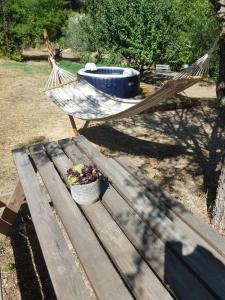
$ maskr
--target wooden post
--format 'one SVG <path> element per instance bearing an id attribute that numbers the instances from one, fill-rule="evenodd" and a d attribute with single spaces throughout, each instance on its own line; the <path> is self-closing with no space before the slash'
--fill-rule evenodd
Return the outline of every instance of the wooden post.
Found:
<path id="1" fill-rule="evenodd" d="M 87 120 L 84 125 L 83 128 L 84 129 L 86 129 L 90 123 L 90 122 L 92 122 Z"/>
<path id="2" fill-rule="evenodd" d="M 72 117 L 74 116 L 69 115 L 69 120 L 70 118 L 71 125 L 73 129 L 75 136 L 78 136 L 79 135 L 79 131 L 77 129 L 74 118 Z"/>
<path id="3" fill-rule="evenodd" d="M 0 218 L 0 233 L 7 235 L 12 224 L 15 219 L 18 212 L 25 197 L 24 194 L 23 189 L 19 180 L 17 180 L 16 186 L 11 196 L 5 206 L 1 209 Z"/>
<path id="4" fill-rule="evenodd" d="M 2 206 L 6 206 L 7 205 L 12 194 L 13 193 L 3 193 L 5 194 L 0 194 L 0 208 Z"/>

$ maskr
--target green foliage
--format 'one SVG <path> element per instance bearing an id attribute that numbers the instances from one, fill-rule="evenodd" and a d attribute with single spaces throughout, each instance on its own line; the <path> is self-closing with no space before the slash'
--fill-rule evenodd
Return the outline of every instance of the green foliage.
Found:
<path id="1" fill-rule="evenodd" d="M 212 45 L 218 35 L 219 29 L 215 14 L 213 8 L 208 0 L 195 0 L 191 1 L 185 0 L 176 0 L 175 3 L 177 7 L 177 18 L 180 18 L 182 21 L 179 26 L 177 31 L 178 33 L 176 43 L 168 46 L 166 55 L 168 60 L 171 64 L 175 66 L 179 66 L 184 63 L 190 63 L 205 54 L 205 53 Z"/>
<path id="2" fill-rule="evenodd" d="M 76 51 L 85 52 L 88 50 L 87 39 L 87 34 L 83 30 L 81 26 L 81 22 L 84 17 L 84 15 L 76 13 L 75 13 L 68 18 L 67 24 L 64 31 L 64 36 L 61 40 L 65 48 L 71 48 L 75 50 Z"/>
<path id="3" fill-rule="evenodd" d="M 0 69 L 4 69 L 11 70 L 16 72 L 20 72 L 22 76 L 29 76 L 32 74 L 49 75 L 51 69 L 50 65 L 46 62 L 47 63 L 43 63 L 39 62 L 38 64 L 29 62 L 30 63 L 24 62 L 16 62 L 9 60 L 4 59 L 0 61 Z M 80 69 L 84 67 L 84 65 L 76 63 L 70 60 L 62 60 L 59 62 L 59 66 L 68 71 L 75 73 Z"/>
<path id="4" fill-rule="evenodd" d="M 79 45 L 85 45 L 86 50 L 97 52 L 98 58 L 107 57 L 112 61 L 125 63 L 143 70 L 144 66 L 156 63 L 170 63 L 173 67 L 178 68 L 184 63 L 190 63 L 204 53 L 209 47 L 212 41 L 216 36 L 218 31 L 218 27 L 214 12 L 208 0 L 175 0 L 171 1 L 167 0 L 137 0 L 133 1 L 121 0 L 86 0 L 86 15 L 79 19 L 76 17 L 77 22 L 73 28 L 71 23 L 70 32 L 78 32 L 76 40 L 73 47 L 79 49 Z"/>
<path id="5" fill-rule="evenodd" d="M 15 58 L 17 60 L 21 60 L 21 48 L 27 46 L 33 46 L 42 40 L 42 34 L 44 27 L 48 30 L 50 38 L 54 40 L 59 38 L 61 35 L 61 30 L 65 23 L 68 13 L 66 9 L 67 1 L 65 0 L 53 0 L 49 1 L 43 0 L 2 0 L 0 7 L 1 16 L 0 23 L 0 27 L 1 31 L 0 36 L 0 46 L 2 54 Z"/>
<path id="6" fill-rule="evenodd" d="M 75 73 L 80 69 L 84 67 L 84 65 L 83 64 L 79 64 L 70 60 L 60 60 L 58 64 L 59 64 L 60 67 L 70 72 Z"/>

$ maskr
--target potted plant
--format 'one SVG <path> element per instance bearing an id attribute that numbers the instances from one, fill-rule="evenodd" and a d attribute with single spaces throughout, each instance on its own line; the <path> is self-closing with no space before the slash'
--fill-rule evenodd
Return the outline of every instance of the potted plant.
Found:
<path id="1" fill-rule="evenodd" d="M 78 164 L 74 166 L 74 167 L 67 170 L 67 182 L 70 186 L 72 196 L 75 201 L 79 204 L 84 205 L 91 204 L 98 200 L 101 191 L 100 190 L 100 173 L 97 168 L 95 164 L 83 165 L 85 164 Z"/>

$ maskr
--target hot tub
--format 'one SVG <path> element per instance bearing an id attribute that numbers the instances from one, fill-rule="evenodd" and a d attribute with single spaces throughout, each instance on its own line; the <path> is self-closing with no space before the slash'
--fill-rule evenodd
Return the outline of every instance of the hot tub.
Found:
<path id="1" fill-rule="evenodd" d="M 110 67 L 97 67 L 93 64 L 90 63 L 85 66 L 85 68 L 81 69 L 77 72 L 78 79 L 84 79 L 94 86 L 98 89 L 108 94 L 113 95 L 119 98 L 129 98 L 137 96 L 139 91 L 140 83 L 140 73 L 132 68 Z"/>

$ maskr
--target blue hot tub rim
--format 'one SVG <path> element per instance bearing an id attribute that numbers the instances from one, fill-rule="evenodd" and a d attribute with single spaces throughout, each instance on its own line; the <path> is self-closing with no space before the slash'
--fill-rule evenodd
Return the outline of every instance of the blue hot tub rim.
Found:
<path id="1" fill-rule="evenodd" d="M 131 68 L 100 66 L 92 70 L 85 68 L 80 69 L 77 73 L 79 79 L 83 79 L 87 80 L 90 84 L 94 86 L 98 89 L 108 94 L 115 96 L 119 98 L 131 98 L 137 96 L 139 91 L 140 83 L 140 75 L 139 71 Z M 129 72 L 123 72 L 127 70 Z"/>

